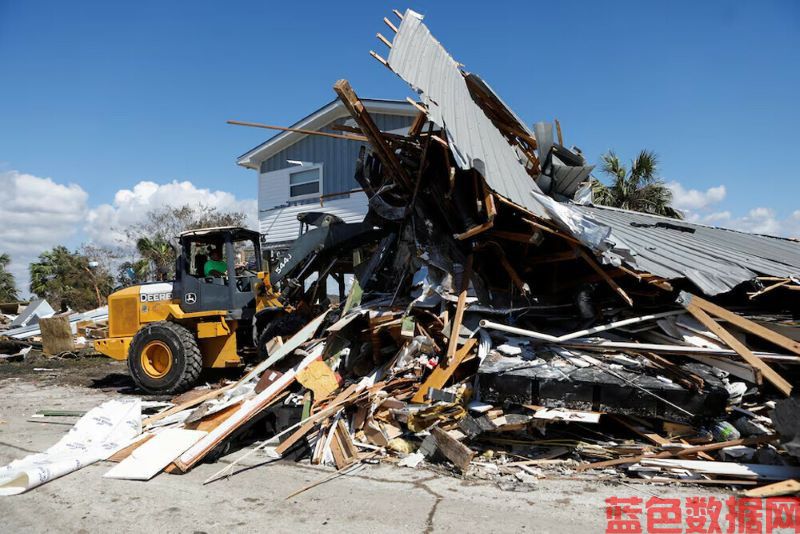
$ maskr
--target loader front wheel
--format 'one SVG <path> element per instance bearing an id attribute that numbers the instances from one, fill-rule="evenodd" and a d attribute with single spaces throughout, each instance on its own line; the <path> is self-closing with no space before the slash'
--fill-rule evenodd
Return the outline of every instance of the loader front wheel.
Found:
<path id="1" fill-rule="evenodd" d="M 163 321 L 149 324 L 140 329 L 133 338 L 127 360 L 129 371 L 137 386 L 150 394 L 173 394 L 182 392 L 194 386 L 202 370 L 202 358 L 196 338 L 187 328 L 175 323 Z"/>

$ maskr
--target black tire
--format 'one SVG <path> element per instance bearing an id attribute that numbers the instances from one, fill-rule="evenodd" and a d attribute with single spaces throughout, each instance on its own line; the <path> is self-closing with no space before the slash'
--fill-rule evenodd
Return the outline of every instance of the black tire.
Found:
<path id="1" fill-rule="evenodd" d="M 153 394 L 176 394 L 187 390 L 195 385 L 202 371 L 202 358 L 197 341 L 190 330 L 176 323 L 163 321 L 148 324 L 139 330 L 132 340 L 127 360 L 129 372 L 135 383 L 146 392 Z M 150 352 L 157 350 L 161 351 L 159 357 L 163 359 L 163 354 L 168 353 L 169 366 L 158 370 L 147 356 L 143 357 L 142 352 L 146 349 Z"/>
<path id="2" fill-rule="evenodd" d="M 266 345 L 274 336 L 281 336 L 285 338 L 294 334 L 307 324 L 307 320 L 295 314 L 290 314 L 277 317 L 268 323 L 259 335 L 257 343 L 258 355 L 259 359 L 263 360 L 267 358 Z"/>

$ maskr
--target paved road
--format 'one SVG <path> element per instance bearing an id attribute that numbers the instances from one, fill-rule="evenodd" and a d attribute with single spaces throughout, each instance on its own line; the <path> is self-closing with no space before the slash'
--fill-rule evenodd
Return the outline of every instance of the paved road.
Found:
<path id="1" fill-rule="evenodd" d="M 646 500 L 653 495 L 681 497 L 713 494 L 703 489 L 610 484 L 592 481 L 542 480 L 534 485 L 502 485 L 490 480 L 469 481 L 441 475 L 426 469 L 411 470 L 389 465 L 368 466 L 357 474 L 339 478 L 285 501 L 287 494 L 332 472 L 327 468 L 284 462 L 262 465 L 268 459 L 256 456 L 248 469 L 231 478 L 203 486 L 201 482 L 221 467 L 222 463 L 202 465 L 183 476 L 161 474 L 147 483 L 105 479 L 101 476 L 112 464 L 104 461 L 16 497 L 0 497 L 0 532 L 254 532 L 345 532 L 349 534 L 383 532 L 603 532 L 606 526 L 604 501 L 608 496 L 638 496 Z M 0 381 L 0 433 L 0 466 L 27 454 L 44 450 L 65 433 L 70 426 L 25 422 L 30 415 L 43 408 L 86 410 L 115 395 L 79 387 L 37 386 L 16 378 Z M 713 489 L 720 498 L 728 495 Z M 240 453 L 222 459 L 230 461 Z"/>

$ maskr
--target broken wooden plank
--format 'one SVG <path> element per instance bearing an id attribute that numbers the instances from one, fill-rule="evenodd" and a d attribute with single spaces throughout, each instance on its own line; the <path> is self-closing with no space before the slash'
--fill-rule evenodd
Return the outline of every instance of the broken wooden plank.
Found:
<path id="1" fill-rule="evenodd" d="M 794 479 L 790 479 L 751 489 L 744 492 L 744 497 L 757 498 L 765 498 L 789 495 L 800 493 L 800 482 Z"/>
<path id="2" fill-rule="evenodd" d="M 186 472 L 222 441 L 228 437 L 237 429 L 263 410 L 270 406 L 275 397 L 279 394 L 295 380 L 296 373 L 302 370 L 319 357 L 321 350 L 312 352 L 299 363 L 285 373 L 265 390 L 259 394 L 243 403 L 239 409 L 179 457 L 175 463 L 182 471 Z"/>
<path id="3" fill-rule="evenodd" d="M 110 478 L 132 480 L 148 480 L 156 475 L 166 467 L 178 456 L 207 434 L 205 431 L 183 429 L 179 428 L 169 428 L 163 430 L 134 451 L 126 458 L 103 475 L 104 478 Z"/>
<path id="4" fill-rule="evenodd" d="M 699 321 L 707 328 L 723 341 L 727 345 L 736 352 L 749 364 L 760 371 L 764 379 L 771 383 L 786 396 L 790 396 L 793 386 L 765 362 L 757 357 L 742 343 L 722 326 L 718 323 L 694 302 L 691 301 L 685 304 L 686 309 Z"/>
<path id="5" fill-rule="evenodd" d="M 456 353 L 452 362 L 446 365 L 442 363 L 434 369 L 425 381 L 421 385 L 411 400 L 412 403 L 421 403 L 426 402 L 426 396 L 429 388 L 442 389 L 460 364 L 470 353 L 477 342 L 475 338 L 470 338 Z"/>
<path id="6" fill-rule="evenodd" d="M 453 438 L 446 432 L 437 426 L 431 429 L 431 435 L 434 437 L 438 450 L 462 472 L 467 471 L 470 463 L 476 453 Z"/>
<path id="7" fill-rule="evenodd" d="M 686 292 L 682 292 L 679 298 L 679 302 L 684 305 L 693 304 L 698 308 L 720 319 L 722 319 L 747 332 L 781 347 L 800 356 L 800 343 L 741 316 L 729 311 L 724 308 L 695 295 Z"/>
<path id="8" fill-rule="evenodd" d="M 458 342 L 466 299 L 472 273 L 473 257 L 471 253 L 467 258 L 462 277 L 461 290 L 459 294 L 454 318 L 451 324 L 450 338 L 446 355 L 446 361 L 448 365 L 453 362 Z"/>

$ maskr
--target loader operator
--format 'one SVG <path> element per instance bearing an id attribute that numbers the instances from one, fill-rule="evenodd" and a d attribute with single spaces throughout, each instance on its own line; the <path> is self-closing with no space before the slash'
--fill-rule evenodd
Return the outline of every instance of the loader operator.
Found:
<path id="1" fill-rule="evenodd" d="M 209 251 L 209 259 L 205 262 L 204 269 L 204 277 L 222 277 L 227 275 L 227 263 L 223 261 L 221 252 L 218 246 L 216 246 Z"/>

